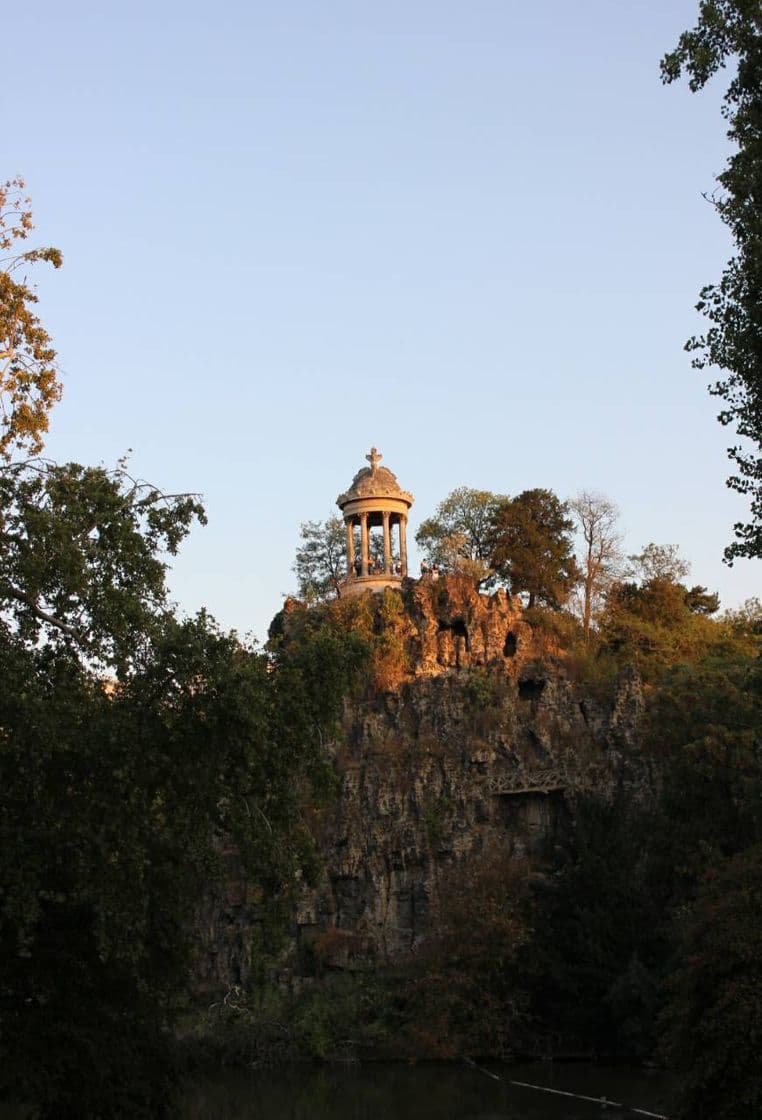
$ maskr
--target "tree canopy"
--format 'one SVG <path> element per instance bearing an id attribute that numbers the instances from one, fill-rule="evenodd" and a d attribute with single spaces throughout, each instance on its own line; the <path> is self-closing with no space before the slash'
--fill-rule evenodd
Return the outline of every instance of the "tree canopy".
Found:
<path id="1" fill-rule="evenodd" d="M 7 623 L 24 642 L 63 644 L 82 657 L 122 674 L 133 663 L 141 642 L 162 624 L 169 611 L 165 579 L 167 558 L 175 554 L 195 519 L 205 523 L 204 511 L 195 495 L 170 495 L 129 475 L 123 462 L 115 470 L 33 460 L 5 466 L 0 472 L 0 598 Z"/>
<path id="2" fill-rule="evenodd" d="M 690 565 L 680 554 L 678 546 L 673 544 L 660 545 L 650 541 L 639 554 L 633 554 L 628 557 L 628 575 L 638 580 L 645 581 L 656 579 L 668 580 L 676 583 L 685 579 L 690 571 Z"/>
<path id="3" fill-rule="evenodd" d="M 676 1115 L 681 1120 L 710 1115 L 721 1120 L 741 1120 L 759 1114 L 762 1107 L 762 1058 L 758 1042 L 762 1028 L 762 1004 L 759 997 L 762 984 L 762 844 L 757 844 L 713 867 L 703 878 L 700 894 L 684 930 L 680 964 L 670 979 L 671 1000 L 662 1018 L 665 1031 L 664 1055 L 684 1078 Z"/>
<path id="4" fill-rule="evenodd" d="M 615 503 L 602 494 L 586 490 L 578 493 L 568 504 L 576 522 L 583 544 L 580 559 L 581 613 L 584 637 L 589 637 L 595 613 L 601 608 L 605 593 L 620 570 L 622 558 L 621 546 L 622 536 L 618 528 L 619 511 Z"/>
<path id="5" fill-rule="evenodd" d="M 310 521 L 302 523 L 300 529 L 301 543 L 296 552 L 294 571 L 297 577 L 299 596 L 307 603 L 321 602 L 339 596 L 341 581 L 346 577 L 347 553 L 346 530 L 343 519 L 334 515 L 327 518 L 324 522 Z"/>
<path id="6" fill-rule="evenodd" d="M 232 839 L 241 851 L 250 886 L 262 892 L 264 920 L 274 932 L 300 873 L 310 880 L 316 868 L 314 843 L 304 821 L 304 806 L 331 786 L 324 744 L 364 649 L 322 632 L 269 656 L 219 630 L 206 614 L 183 621 L 168 606 L 164 554 L 174 552 L 201 510 L 195 498 L 165 495 L 119 471 L 33 463 L 0 473 L 5 516 L 0 541 L 0 754 L 5 789 L 0 814 L 0 1001 L 13 1091 L 51 1117 L 163 1115 L 172 1081 L 168 1032 L 187 993 L 195 909 L 219 869 L 215 846 L 222 836 Z"/>
<path id="7" fill-rule="evenodd" d="M 574 523 L 568 515 L 568 506 L 550 490 L 538 488 L 522 492 L 518 497 L 502 502 L 496 514 L 493 566 L 498 575 L 506 581 L 512 593 L 527 593 L 530 608 L 537 604 L 560 608 L 568 599 L 580 575 L 574 556 L 572 534 Z"/>
<path id="8" fill-rule="evenodd" d="M 720 190 L 710 196 L 716 211 L 731 233 L 735 250 L 719 282 L 703 287 L 697 309 L 710 323 L 705 334 L 691 338 L 685 347 L 694 354 L 693 363 L 697 369 L 718 369 L 721 375 L 710 387 L 710 392 L 725 402 L 718 417 L 722 424 L 735 427 L 739 440 L 728 452 L 737 472 L 728 477 L 728 486 L 749 497 L 751 520 L 735 525 L 736 540 L 725 549 L 726 560 L 762 555 L 762 223 L 759 200 L 762 195 L 762 14 L 758 0 L 701 0 L 696 27 L 681 34 L 676 48 L 661 60 L 662 81 L 670 84 L 686 74 L 691 91 L 697 91 L 730 62 L 736 68 L 724 96 L 723 114 L 729 125 L 728 134 L 734 149 L 718 179 Z"/>
<path id="9" fill-rule="evenodd" d="M 431 561 L 447 571 L 458 572 L 473 578 L 479 583 L 486 584 L 494 580 L 495 575 L 492 565 L 494 548 L 495 520 L 499 508 L 508 498 L 487 490 L 459 487 L 450 493 L 438 506 L 434 515 L 423 522 L 416 534 L 416 541 Z"/>

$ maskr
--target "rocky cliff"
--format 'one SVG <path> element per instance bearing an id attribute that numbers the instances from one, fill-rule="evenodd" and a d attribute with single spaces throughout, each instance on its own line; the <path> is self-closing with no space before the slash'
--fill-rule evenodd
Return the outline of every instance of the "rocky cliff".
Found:
<path id="1" fill-rule="evenodd" d="M 394 614 L 395 649 L 405 651 L 398 685 L 346 706 L 341 730 L 330 747 L 341 783 L 341 793 L 317 825 L 324 862 L 323 879 L 316 889 L 303 888 L 293 920 L 291 947 L 283 970 L 294 975 L 316 954 L 326 967 L 350 969 L 391 962 L 417 950 L 436 920 L 437 902 L 450 874 L 489 852 L 541 865 L 554 846 L 565 845 L 576 796 L 593 788 L 607 795 L 624 786 L 639 798 L 649 783 L 637 750 L 637 729 L 643 703 L 636 674 L 625 670 L 607 704 L 595 701 L 570 679 L 559 642 L 525 621 L 520 605 L 500 591 L 488 598 L 457 579 L 407 581 L 403 609 Z M 204 979 L 210 987 L 248 980 L 250 933 L 257 912 L 248 906 L 234 851 L 228 855 L 231 873 L 226 894 L 215 900 L 206 915 L 207 964 Z"/>

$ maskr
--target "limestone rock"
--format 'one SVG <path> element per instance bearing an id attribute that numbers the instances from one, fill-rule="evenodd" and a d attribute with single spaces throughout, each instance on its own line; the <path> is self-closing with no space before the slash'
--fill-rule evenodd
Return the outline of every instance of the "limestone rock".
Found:
<path id="1" fill-rule="evenodd" d="M 341 793 L 320 822 L 325 872 L 317 890 L 303 889 L 293 920 L 291 950 L 286 969 L 291 976 L 317 958 L 325 968 L 348 969 L 385 964 L 415 952 L 430 930 L 441 888 L 453 870 L 488 852 L 539 862 L 548 850 L 567 844 L 576 796 L 593 789 L 608 797 L 623 787 L 635 797 L 648 795 L 648 775 L 637 749 L 638 725 L 644 703 L 638 674 L 625 669 L 608 708 L 588 697 L 567 676 L 558 646 L 523 621 L 521 605 L 501 591 L 484 597 L 464 580 L 451 578 L 405 582 L 405 613 L 398 619 L 409 654 L 407 675 L 399 688 L 346 707 L 341 735 L 331 747 L 341 780 Z M 245 926 L 256 918 L 256 909 L 235 905 L 232 895 L 218 907 L 221 947 L 207 973 L 221 981 L 228 965 L 239 982 L 246 982 Z M 212 918 L 207 914 L 209 944 L 215 944 Z"/>

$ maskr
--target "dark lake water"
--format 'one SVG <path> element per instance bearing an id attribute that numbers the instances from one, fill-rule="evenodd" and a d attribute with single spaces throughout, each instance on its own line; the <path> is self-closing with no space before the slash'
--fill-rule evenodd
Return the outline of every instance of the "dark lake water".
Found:
<path id="1" fill-rule="evenodd" d="M 186 1120 L 593 1120 L 632 1120 L 639 1115 L 625 1108 L 579 1100 L 512 1085 L 509 1081 L 521 1081 L 667 1114 L 672 1082 L 668 1075 L 648 1071 L 575 1064 L 513 1064 L 485 1063 L 483 1067 L 500 1076 L 500 1082 L 464 1065 L 423 1063 L 413 1066 L 376 1063 L 358 1067 L 291 1067 L 265 1071 L 227 1073 L 194 1086 L 186 1096 L 181 1116 Z"/>

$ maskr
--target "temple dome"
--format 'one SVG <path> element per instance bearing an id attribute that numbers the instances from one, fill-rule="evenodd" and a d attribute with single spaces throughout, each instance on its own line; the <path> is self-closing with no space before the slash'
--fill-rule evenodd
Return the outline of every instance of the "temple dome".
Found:
<path id="1" fill-rule="evenodd" d="M 385 467 L 377 467 L 375 472 L 366 467 L 357 472 L 349 489 L 337 497 L 337 503 L 341 509 L 349 501 L 365 498 L 380 497 L 395 497 L 412 504 L 412 495 L 402 490 L 393 472 Z"/>

